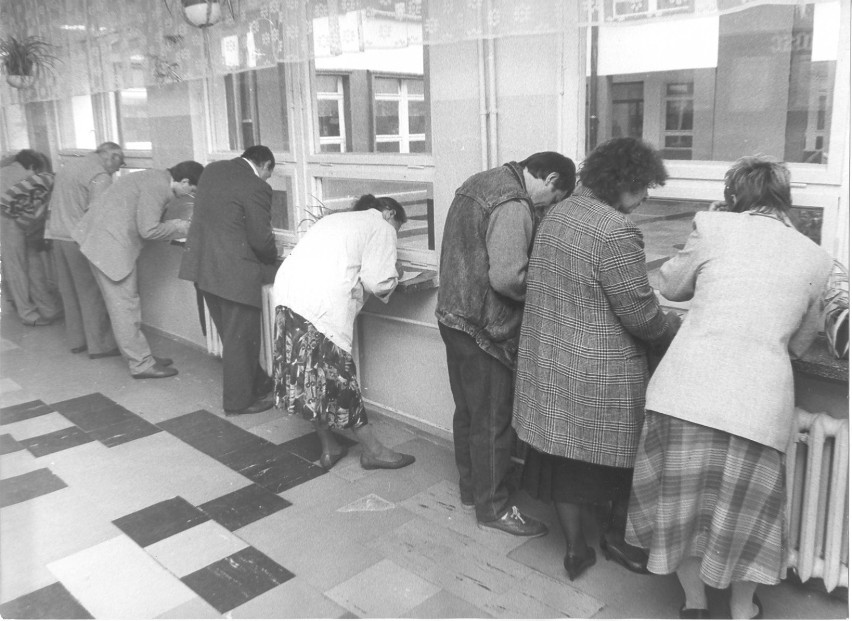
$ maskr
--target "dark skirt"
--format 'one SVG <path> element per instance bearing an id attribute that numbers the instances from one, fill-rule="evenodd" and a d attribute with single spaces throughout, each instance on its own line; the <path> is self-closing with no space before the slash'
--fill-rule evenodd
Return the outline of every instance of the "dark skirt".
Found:
<path id="1" fill-rule="evenodd" d="M 280 306 L 276 308 L 274 354 L 274 399 L 276 407 L 302 416 L 321 425 L 337 429 L 358 428 L 368 423 L 357 378 L 356 369 L 352 356 L 329 340 L 308 321 L 288 308 Z"/>
<path id="2" fill-rule="evenodd" d="M 676 571 L 683 560 L 692 557 L 700 558 L 700 577 L 705 584 L 722 590 L 733 581 L 751 581 L 763 584 L 777 584 L 786 571 L 785 469 L 783 453 L 741 437 L 651 411 L 646 416 L 636 460 L 626 536 L 627 542 L 649 550 L 648 569 L 657 574 L 668 574 Z"/>
<path id="3" fill-rule="evenodd" d="M 546 502 L 567 503 L 590 505 L 604 505 L 614 501 L 627 499 L 634 469 L 599 465 L 564 457 L 547 454 L 530 447 L 527 453 L 522 476 L 522 488 L 533 497 Z"/>

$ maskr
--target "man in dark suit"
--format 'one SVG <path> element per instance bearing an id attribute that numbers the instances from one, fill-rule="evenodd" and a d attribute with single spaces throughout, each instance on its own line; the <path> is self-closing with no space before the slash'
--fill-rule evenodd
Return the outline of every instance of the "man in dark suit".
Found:
<path id="1" fill-rule="evenodd" d="M 266 181 L 271 176 L 276 160 L 268 147 L 257 145 L 249 148 L 239 158 L 211 163 L 205 169 L 199 182 L 194 211 L 179 275 L 183 279 L 193 281 L 202 293 L 223 344 L 223 405 L 226 415 L 256 413 L 272 408 L 272 399 L 266 399 L 272 384 L 259 363 L 261 333 L 262 265 L 276 262 L 277 254 L 271 222 L 272 189 Z"/>

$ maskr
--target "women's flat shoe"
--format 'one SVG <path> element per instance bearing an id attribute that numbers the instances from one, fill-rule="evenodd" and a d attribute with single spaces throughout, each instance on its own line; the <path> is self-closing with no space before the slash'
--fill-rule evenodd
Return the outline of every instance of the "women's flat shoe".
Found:
<path id="1" fill-rule="evenodd" d="M 23 321 L 24 325 L 30 327 L 41 327 L 50 325 L 52 322 L 51 320 L 40 317 L 36 319 L 31 321 Z"/>
<path id="2" fill-rule="evenodd" d="M 87 351 L 87 345 L 82 345 L 82 346 L 71 348 L 71 350 L 70 350 L 72 354 L 76 354 L 81 353 Z"/>
<path id="3" fill-rule="evenodd" d="M 679 619 L 711 619 L 710 611 L 707 609 L 689 609 L 685 607 L 685 604 L 683 604 L 680 609 L 679 614 Z"/>
<path id="4" fill-rule="evenodd" d="M 415 462 L 414 456 L 400 453 L 396 459 L 390 461 L 380 460 L 362 451 L 360 461 L 362 468 L 369 470 L 376 469 L 397 469 L 405 467 Z"/>
<path id="5" fill-rule="evenodd" d="M 753 597 L 753 603 L 757 606 L 758 612 L 751 619 L 764 619 L 764 612 L 762 604 L 760 600 L 756 594 Z"/>
<path id="6" fill-rule="evenodd" d="M 320 464 L 324 469 L 329 470 L 348 453 L 348 449 L 346 446 L 342 446 L 339 453 L 333 454 L 327 453 L 323 453 L 320 458 Z"/>
<path id="7" fill-rule="evenodd" d="M 569 580 L 573 582 L 577 578 L 585 572 L 585 570 L 592 566 L 596 563 L 596 554 L 594 548 L 588 547 L 585 555 L 581 556 L 568 553 L 564 559 L 563 565 L 568 574 Z"/>
<path id="8" fill-rule="evenodd" d="M 621 544 L 615 545 L 607 542 L 606 537 L 601 537 L 600 546 L 606 559 L 616 561 L 630 571 L 640 574 L 648 574 L 647 566 L 647 557 L 642 561 L 638 561 L 630 557 L 627 552 L 627 548 L 641 552 L 641 549 L 630 546 L 626 542 Z"/>

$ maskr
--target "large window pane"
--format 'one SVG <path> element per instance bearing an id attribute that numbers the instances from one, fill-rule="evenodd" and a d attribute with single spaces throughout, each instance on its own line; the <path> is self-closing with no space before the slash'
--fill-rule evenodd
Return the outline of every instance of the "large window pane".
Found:
<path id="1" fill-rule="evenodd" d="M 323 3 L 313 20 L 314 86 L 317 96 L 316 116 L 319 151 L 390 152 L 403 153 L 426 152 L 429 109 L 424 72 L 424 50 L 422 41 L 422 2 L 391 2 L 384 0 L 361 0 L 356 3 L 339 3 L 338 10 L 330 14 Z M 339 115 L 343 120 L 339 142 L 329 141 L 323 132 L 327 127 L 329 107 L 323 102 L 331 98 L 331 94 L 338 94 Z M 332 76 L 336 76 L 343 88 L 331 82 Z"/>
<path id="2" fill-rule="evenodd" d="M 764 153 L 792 163 L 824 164 L 828 162 L 838 41 L 838 2 L 796 3 L 777 2 L 718 16 L 671 20 L 637 19 L 628 24 L 598 26 L 588 39 L 596 47 L 587 67 L 589 112 L 588 150 L 611 137 L 636 134 L 663 149 L 665 158 L 729 162 L 747 154 Z M 640 16 L 643 12 L 639 3 L 621 3 L 621 10 Z M 688 13 L 696 9 L 689 3 L 680 5 L 679 11 Z M 642 53 L 625 54 L 637 44 Z"/>
<path id="3" fill-rule="evenodd" d="M 87 95 L 82 96 L 76 96 L 57 102 L 60 137 L 60 147 L 67 149 L 81 149 L 94 150 L 97 145 L 92 98 Z"/>
<path id="4" fill-rule="evenodd" d="M 241 151 L 250 146 L 262 144 L 277 152 L 287 152 L 289 148 L 286 90 L 283 65 L 225 75 L 212 80 L 211 98 L 216 148 L 222 150 Z"/>
<path id="5" fill-rule="evenodd" d="M 376 196 L 390 196 L 397 200 L 405 209 L 408 219 L 399 232 L 398 241 L 400 247 L 426 250 L 435 248 L 432 184 L 424 183 L 355 179 L 321 178 L 322 204 L 326 210 L 348 210 L 357 198 L 364 194 L 372 194 Z"/>
<path id="6" fill-rule="evenodd" d="M 272 212 L 272 225 L 274 229 L 295 230 L 293 204 L 293 187 L 292 178 L 288 175 L 275 174 L 268 180 L 273 189 Z"/>
<path id="7" fill-rule="evenodd" d="M 118 91 L 116 98 L 119 128 L 122 146 L 126 149 L 150 150 L 152 147 L 150 123 L 148 113 L 147 88 L 132 88 Z"/>

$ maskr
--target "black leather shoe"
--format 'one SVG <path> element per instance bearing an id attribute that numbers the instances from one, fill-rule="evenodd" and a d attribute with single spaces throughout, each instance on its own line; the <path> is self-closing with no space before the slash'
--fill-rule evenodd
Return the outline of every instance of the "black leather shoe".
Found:
<path id="1" fill-rule="evenodd" d="M 99 353 L 90 353 L 89 356 L 90 359 L 99 359 L 109 357 L 121 356 L 121 351 L 117 348 L 105 352 Z"/>
<path id="2" fill-rule="evenodd" d="M 71 348 L 70 350 L 72 354 L 76 354 L 81 353 L 87 351 L 87 345 L 82 345 L 82 346 Z"/>
<path id="3" fill-rule="evenodd" d="M 501 517 L 496 520 L 486 522 L 478 521 L 478 527 L 483 528 L 498 530 L 512 535 L 526 537 L 537 537 L 546 535 L 548 531 L 547 526 L 537 519 L 521 514 L 516 506 L 512 506 Z"/>
<path id="4" fill-rule="evenodd" d="M 592 566 L 596 563 L 596 554 L 594 548 L 587 546 L 586 553 L 582 556 L 569 553 L 565 555 L 563 565 L 568 574 L 569 580 L 573 582 L 575 579 L 584 573 L 586 569 Z"/>
<path id="5" fill-rule="evenodd" d="M 135 379 L 156 379 L 170 377 L 178 374 L 177 368 L 169 367 L 165 367 L 155 363 L 154 365 L 147 370 L 141 373 L 131 375 Z"/>
<path id="6" fill-rule="evenodd" d="M 381 460 L 369 455 L 365 452 L 361 453 L 360 461 L 362 468 L 367 470 L 378 469 L 399 469 L 407 466 L 415 462 L 414 456 L 400 453 L 396 459 L 389 461 Z"/>
<path id="7" fill-rule="evenodd" d="M 272 378 L 267 377 L 260 385 L 255 387 L 255 393 L 256 397 L 260 398 L 265 397 L 273 390 L 275 384 Z"/>
<path id="8" fill-rule="evenodd" d="M 166 367 L 173 365 L 173 359 L 166 357 L 161 357 L 153 356 L 154 360 L 161 366 Z"/>
<path id="9" fill-rule="evenodd" d="M 710 611 L 707 609 L 689 609 L 685 607 L 685 604 L 683 604 L 680 609 L 679 614 L 679 619 L 710 619 L 711 617 Z"/>
<path id="10" fill-rule="evenodd" d="M 640 574 L 648 574 L 647 565 L 647 554 L 641 549 L 630 545 L 625 542 L 618 544 L 608 543 L 605 537 L 602 537 L 600 543 L 601 548 L 607 560 L 614 560 L 632 572 Z M 641 560 L 631 557 L 641 557 Z"/>
<path id="11" fill-rule="evenodd" d="M 272 399 L 268 399 L 264 400 L 258 400 L 246 408 L 239 410 L 232 410 L 224 409 L 226 416 L 230 416 L 246 414 L 252 414 L 266 411 L 272 408 L 274 403 Z"/>

